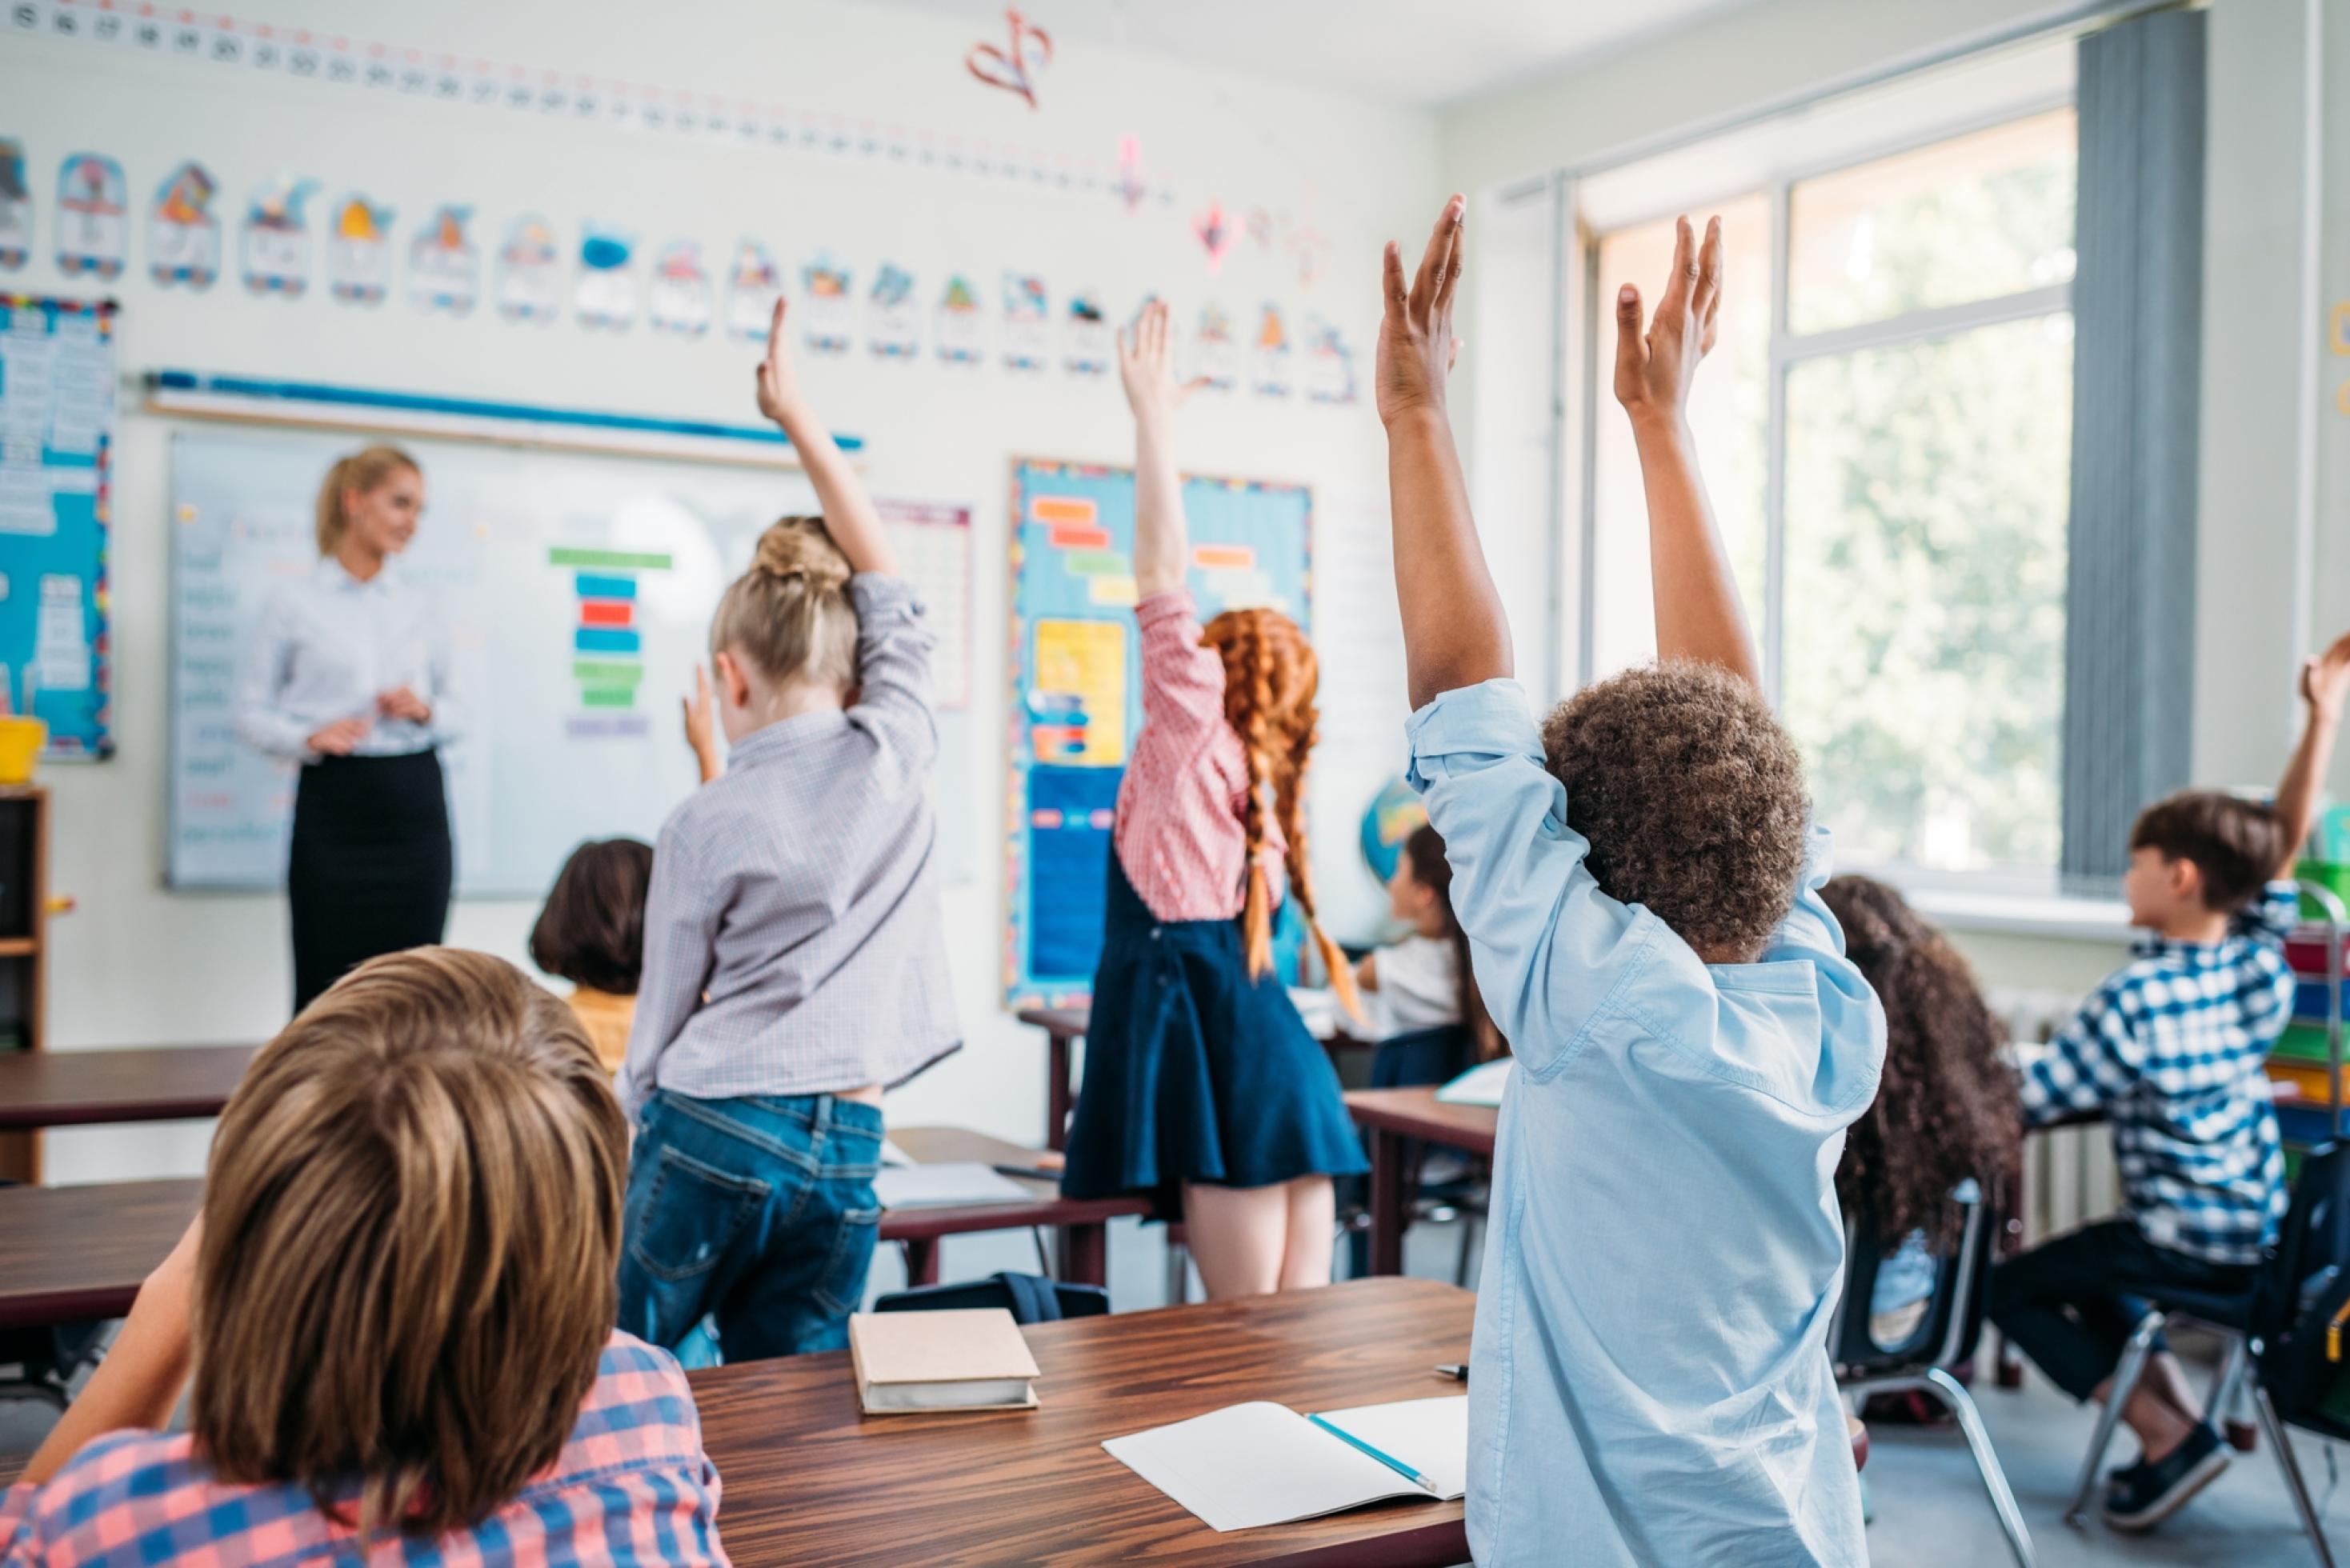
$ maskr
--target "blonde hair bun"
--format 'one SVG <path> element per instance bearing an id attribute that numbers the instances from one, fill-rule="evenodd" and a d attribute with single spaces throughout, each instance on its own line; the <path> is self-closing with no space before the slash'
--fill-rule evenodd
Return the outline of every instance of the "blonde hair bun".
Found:
<path id="1" fill-rule="evenodd" d="M 829 535 L 821 518 L 795 516 L 782 519 L 766 528 L 759 541 L 752 566 L 754 571 L 776 578 L 804 578 L 811 589 L 823 594 L 844 590 L 852 574 L 848 561 Z"/>
<path id="2" fill-rule="evenodd" d="M 751 565 L 723 596 L 712 626 L 712 652 L 730 651 L 748 660 L 771 680 L 806 680 L 845 691 L 856 682 L 858 618 L 847 590 L 852 567 L 818 517 L 784 517 L 761 535 Z"/>

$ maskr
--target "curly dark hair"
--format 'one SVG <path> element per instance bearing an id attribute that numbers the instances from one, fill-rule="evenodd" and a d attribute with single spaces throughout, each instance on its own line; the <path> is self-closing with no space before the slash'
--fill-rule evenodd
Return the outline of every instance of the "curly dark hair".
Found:
<path id="1" fill-rule="evenodd" d="M 1587 864 L 1601 889 L 1622 903 L 1644 905 L 1708 959 L 1745 960 L 1759 952 L 1790 911 L 1803 862 L 1809 808 L 1796 749 L 1755 687 L 1712 664 L 1676 661 L 1630 670 L 1587 687 L 1552 711 L 1542 732 L 1549 769 L 1566 788 L 1568 826 L 1590 842 Z"/>
<path id="2" fill-rule="evenodd" d="M 2020 1158 L 2021 1119 L 2015 1080 L 1999 1054 L 2003 1034 L 1978 992 L 1968 966 L 1939 931 L 1909 907 L 1896 889 L 1865 877 L 1842 876 L 1826 882 L 1821 895 L 1845 930 L 1848 955 L 1880 997 L 1887 1020 L 1887 1048 L 1878 1094 L 1866 1113 L 1850 1127 L 1835 1181 L 1843 1210 L 1887 1250 L 1918 1229 L 1938 1247 L 1953 1243 L 1960 1217 L 1948 1195 L 1970 1177 L 1988 1185 L 2014 1177 Z"/>

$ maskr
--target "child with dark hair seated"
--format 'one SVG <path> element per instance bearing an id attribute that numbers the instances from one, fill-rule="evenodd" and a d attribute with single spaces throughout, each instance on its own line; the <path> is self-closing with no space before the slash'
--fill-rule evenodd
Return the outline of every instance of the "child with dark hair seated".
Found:
<path id="1" fill-rule="evenodd" d="M 579 845 L 560 872 L 528 940 L 529 957 L 541 971 L 571 981 L 575 989 L 568 999 L 607 1073 L 618 1073 L 625 1056 L 643 963 L 644 914 L 653 866 L 653 847 L 639 840 L 620 837 Z"/>

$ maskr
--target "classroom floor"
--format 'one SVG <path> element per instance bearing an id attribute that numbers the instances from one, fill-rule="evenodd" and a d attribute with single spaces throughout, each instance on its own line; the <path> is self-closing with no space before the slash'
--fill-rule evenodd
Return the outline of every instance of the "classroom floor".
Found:
<path id="1" fill-rule="evenodd" d="M 2091 1416 L 2034 1377 L 2021 1391 L 1985 1390 L 1980 1406 L 2033 1536 L 2041 1568 L 2167 1568 L 2170 1565 L 2257 1563 L 2271 1568 L 2314 1564 L 2274 1463 L 2265 1451 L 2240 1458 L 2190 1507 L 2149 1537 L 2123 1537 L 2095 1522 L 2078 1531 L 2064 1526 L 2060 1516 L 2088 1437 Z M 1954 1428 L 1903 1428 L 1879 1425 L 1872 1429 L 1872 1452 L 1866 1472 L 1876 1512 L 1868 1538 L 1875 1561 L 1905 1568 L 1981 1568 L 2011 1561 L 1962 1439 Z M 1120 1221 L 1113 1225 L 1109 1247 L 1112 1308 L 1123 1312 L 1156 1307 L 1165 1300 L 1166 1254 L 1161 1228 Z M 942 1277 L 951 1279 L 1037 1269 L 1035 1245 L 1024 1233 L 949 1237 L 941 1247 Z M 1451 1280 L 1460 1247 L 1452 1226 L 1423 1224 L 1406 1236 L 1407 1272 Z M 2350 1471 L 2350 1447 L 2297 1435 L 2304 1476 L 2321 1504 L 2337 1497 L 2329 1469 Z M 31 1405 L 0 1403 L 0 1455 L 29 1452 L 48 1425 L 46 1410 Z M 902 1266 L 893 1247 L 878 1253 L 868 1290 L 876 1294 L 903 1286 Z M 2350 1506 L 2327 1510 L 2338 1552 L 2350 1552 Z"/>

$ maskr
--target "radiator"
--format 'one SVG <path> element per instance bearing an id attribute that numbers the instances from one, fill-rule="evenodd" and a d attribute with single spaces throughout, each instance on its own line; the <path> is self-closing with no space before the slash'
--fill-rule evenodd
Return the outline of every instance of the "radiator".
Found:
<path id="1" fill-rule="evenodd" d="M 2024 1139 L 2019 1218 L 2023 1227 L 2022 1243 L 2027 1245 L 2118 1211 L 2121 1200 L 2109 1130 L 2100 1125 L 2033 1133 Z M 1993 990 L 1986 1000 L 2012 1040 L 2043 1044 L 2079 1008 L 2079 997 L 2045 992 Z"/>

